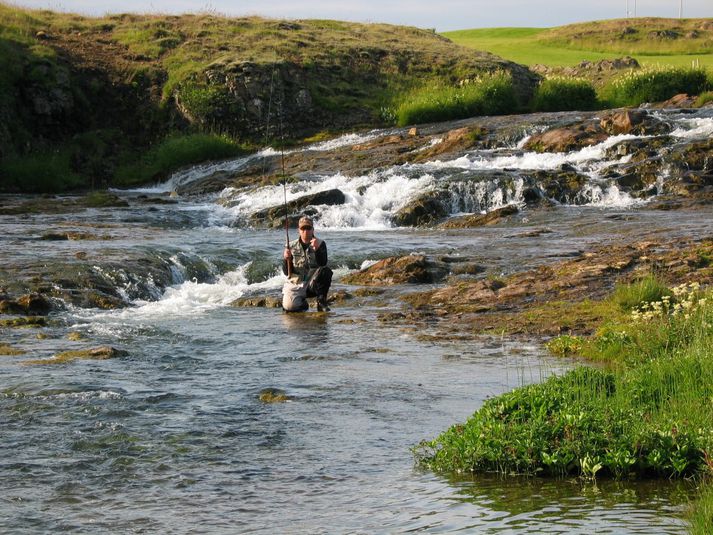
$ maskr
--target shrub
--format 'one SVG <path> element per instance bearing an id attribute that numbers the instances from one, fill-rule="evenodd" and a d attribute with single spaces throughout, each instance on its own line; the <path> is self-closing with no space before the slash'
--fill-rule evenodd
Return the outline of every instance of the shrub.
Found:
<path id="1" fill-rule="evenodd" d="M 637 106 L 645 102 L 653 102 L 664 101 L 679 93 L 686 93 L 694 96 L 710 88 L 710 84 L 707 71 L 701 68 L 648 67 L 643 69 L 629 71 L 613 79 L 602 91 L 603 96 L 611 106 Z"/>
<path id="2" fill-rule="evenodd" d="M 402 96 L 394 112 L 397 124 L 401 126 L 412 124 L 460 119 L 478 115 L 494 115 L 512 112 L 517 108 L 517 101 L 511 76 L 505 71 L 482 75 L 457 87 L 434 84 L 419 88 Z"/>
<path id="3" fill-rule="evenodd" d="M 536 90 L 531 103 L 531 108 L 536 111 L 596 110 L 598 104 L 596 92 L 592 84 L 588 80 L 574 78 L 552 77 L 544 80 L 540 83 Z"/>

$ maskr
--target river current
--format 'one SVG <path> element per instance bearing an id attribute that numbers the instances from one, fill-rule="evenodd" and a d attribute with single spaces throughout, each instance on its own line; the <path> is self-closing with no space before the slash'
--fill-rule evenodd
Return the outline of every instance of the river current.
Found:
<path id="1" fill-rule="evenodd" d="M 686 482 L 633 482 L 561 480 L 484 476 L 449 478 L 415 468 L 410 447 L 467 418 L 487 398 L 570 368 L 575 363 L 549 357 L 539 342 L 492 337 L 470 342 L 421 336 L 429 333 L 378 322 L 378 314 L 401 309 L 397 298 L 357 305 L 348 300 L 335 304 L 330 314 L 285 314 L 273 308 L 233 308 L 229 303 L 246 294 L 277 292 L 285 278 L 277 270 L 285 232 L 253 229 L 243 223 L 250 212 L 281 202 L 282 188 L 222 192 L 211 196 L 180 198 L 178 204 L 147 205 L 135 202 L 142 195 L 157 195 L 213 170 L 203 166 L 177 175 L 152 189 L 116 192 L 131 202 L 127 208 L 86 209 L 80 212 L 0 217 L 0 244 L 5 265 L 46 265 L 83 255 L 123 292 L 129 307 L 109 311 L 66 306 L 41 330 L 0 328 L 1 341 L 26 350 L 26 356 L 0 356 L 0 532 L 7 533 L 605 533 L 685 533 L 683 513 L 693 490 Z M 568 162 L 591 174 L 590 199 L 541 211 L 523 210 L 507 224 L 473 230 L 392 229 L 388 217 L 411 196 L 436 181 L 476 167 L 506 168 L 559 166 L 562 155 L 534 156 L 513 147 L 505 154 L 479 152 L 454 161 L 387 169 L 362 177 L 311 177 L 290 186 L 288 197 L 337 186 L 347 193 L 346 205 L 322 209 L 316 234 L 327 241 L 335 278 L 333 289 L 355 290 L 339 283 L 340 276 L 381 257 L 414 253 L 466 256 L 487 267 L 484 276 L 511 273 L 569 257 L 608 241 L 712 234 L 712 209 L 654 211 L 597 177 L 605 148 L 568 156 Z M 106 262 L 154 254 L 173 264 L 173 283 L 166 288 L 136 279 L 142 273 L 107 272 Z M 490 183 L 464 193 L 453 213 L 491 209 L 518 200 L 517 181 L 509 189 Z M 26 359 L 49 359 L 58 352 L 88 345 L 122 348 L 128 355 L 108 360 L 78 360 L 66 364 L 24 365 Z M 106 236 L 103 240 L 48 242 L 36 239 L 48 229 L 92 229 Z M 710 135 L 713 119 L 681 118 L 682 135 Z M 267 387 L 285 392 L 287 402 L 265 404 L 258 396 Z M 352 134 L 335 143 L 356 143 L 366 136 Z M 86 341 L 68 340 L 68 332 L 79 332 Z M 395 297 L 417 288 L 399 287 Z M 242 159 L 219 165 L 240 167 Z"/>

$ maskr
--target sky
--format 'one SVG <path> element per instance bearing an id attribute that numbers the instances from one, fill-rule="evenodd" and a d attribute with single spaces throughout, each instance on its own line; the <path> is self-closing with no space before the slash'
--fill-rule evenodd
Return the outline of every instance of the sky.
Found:
<path id="1" fill-rule="evenodd" d="M 208 12 L 229 16 L 259 15 L 271 18 L 290 19 L 320 18 L 360 22 L 381 22 L 435 29 L 440 32 L 461 29 L 496 27 L 549 27 L 579 22 L 635 16 L 678 17 L 681 5 L 683 16 L 693 18 L 713 18 L 713 0 L 393 0 L 389 1 L 379 0 L 352 1 L 338 0 L 261 0 L 257 1 L 225 0 L 174 0 L 167 2 L 156 0 L 2 0 L 13 5 L 98 16 L 117 13 L 169 13 L 174 14 Z"/>

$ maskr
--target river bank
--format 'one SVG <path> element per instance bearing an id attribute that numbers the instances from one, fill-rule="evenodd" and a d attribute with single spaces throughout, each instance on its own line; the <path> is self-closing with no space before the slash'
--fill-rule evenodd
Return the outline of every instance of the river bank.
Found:
<path id="1" fill-rule="evenodd" d="M 187 169 L 152 187 L 84 197 L 2 196 L 0 202 L 4 264 L 0 267 L 2 375 L 0 406 L 9 433 L 0 445 L 12 462 L 3 465 L 7 530 L 48 529 L 102 524 L 107 530 L 136 529 L 183 531 L 197 518 L 217 532 L 239 529 L 328 532 L 336 524 L 345 534 L 360 529 L 463 529 L 475 523 L 483 529 L 522 532 L 544 525 L 569 526 L 576 516 L 581 534 L 615 524 L 630 533 L 646 533 L 653 524 L 683 534 L 682 515 L 694 486 L 600 481 L 597 486 L 572 480 L 533 483 L 546 497 L 535 503 L 501 479 L 444 476 L 413 468 L 409 448 L 470 416 L 477 407 L 516 388 L 565 374 L 578 361 L 550 355 L 543 343 L 559 335 L 590 336 L 615 309 L 606 298 L 617 285 L 632 282 L 653 271 L 667 284 L 710 281 L 712 221 L 707 140 L 713 128 L 710 110 L 646 111 L 628 134 L 608 133 L 606 120 L 594 113 L 541 114 L 460 121 L 418 128 L 356 133 L 284 153 L 290 181 L 275 183 L 283 155 L 271 148 L 235 159 Z M 275 226 L 286 193 L 289 218 L 306 211 L 315 217 L 318 236 L 327 241 L 335 273 L 332 313 L 308 313 L 301 322 L 272 308 L 284 278 L 277 270 L 285 231 Z M 579 144 L 562 152 L 534 141 L 547 135 Z M 172 519 L 162 514 L 168 495 L 174 505 Z M 42 479 L 45 493 L 31 494 Z M 134 514 L 136 503 L 152 514 Z M 72 512 L 61 517 L 58 503 Z"/>

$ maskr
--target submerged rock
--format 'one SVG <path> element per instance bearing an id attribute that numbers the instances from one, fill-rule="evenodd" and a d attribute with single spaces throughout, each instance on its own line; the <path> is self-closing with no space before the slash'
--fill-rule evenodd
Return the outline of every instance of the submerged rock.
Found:
<path id="1" fill-rule="evenodd" d="M 26 317 L 22 317 L 0 320 L 0 326 L 9 327 L 43 327 L 47 325 L 47 319 L 42 316 L 28 316 Z"/>
<path id="2" fill-rule="evenodd" d="M 59 353 L 48 359 L 35 359 L 23 362 L 26 365 L 42 365 L 61 364 L 70 362 L 81 359 L 99 360 L 103 360 L 127 356 L 128 352 L 108 346 L 101 346 L 99 347 L 82 350 L 67 351 Z"/>
<path id="3" fill-rule="evenodd" d="M 26 353 L 26 351 L 12 346 L 8 344 L 0 343 L 0 355 L 5 356 L 15 356 L 22 355 Z"/>
<path id="4" fill-rule="evenodd" d="M 255 307 L 278 308 L 282 306 L 282 301 L 280 297 L 272 296 L 249 296 L 239 298 L 230 303 L 230 306 L 238 308 L 243 307 Z"/>
<path id="5" fill-rule="evenodd" d="M 288 401 L 291 399 L 284 390 L 276 388 L 269 387 L 261 390 L 258 395 L 259 400 L 264 403 L 279 403 Z"/>

